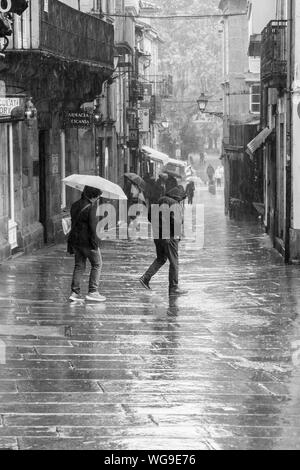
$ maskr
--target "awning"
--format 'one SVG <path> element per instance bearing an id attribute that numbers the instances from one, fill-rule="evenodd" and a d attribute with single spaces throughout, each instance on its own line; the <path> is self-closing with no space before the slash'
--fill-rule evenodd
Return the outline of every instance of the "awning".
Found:
<path id="1" fill-rule="evenodd" d="M 247 153 L 251 155 L 251 156 L 263 145 L 266 140 L 270 135 L 272 133 L 272 129 L 268 128 L 265 128 L 247 145 Z"/>
<path id="2" fill-rule="evenodd" d="M 146 155 L 149 158 L 154 161 L 156 161 L 164 164 L 165 166 L 168 162 L 169 163 L 170 158 L 167 155 L 156 150 L 146 146 L 144 146 L 143 145 L 142 150 Z"/>
<path id="3" fill-rule="evenodd" d="M 187 167 L 187 162 L 184 162 L 186 161 L 170 158 L 169 157 L 168 164 L 170 164 L 178 167 L 185 168 Z"/>

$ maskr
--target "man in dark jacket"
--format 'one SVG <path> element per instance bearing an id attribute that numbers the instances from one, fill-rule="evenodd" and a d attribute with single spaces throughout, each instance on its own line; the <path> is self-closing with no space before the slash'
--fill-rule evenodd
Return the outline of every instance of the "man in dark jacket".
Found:
<path id="1" fill-rule="evenodd" d="M 102 267 L 102 258 L 99 245 L 99 239 L 96 232 L 98 220 L 97 213 L 98 202 L 102 194 L 100 190 L 89 187 L 85 187 L 81 199 L 73 204 L 71 209 L 72 225 L 72 229 L 68 241 L 68 245 L 75 254 L 75 265 L 72 283 L 72 293 L 70 297 L 70 301 L 77 301 L 81 299 L 80 293 L 81 291 L 81 281 L 86 269 L 87 259 L 91 265 L 91 270 L 89 282 L 89 292 L 85 299 L 89 301 L 103 302 L 107 299 L 99 294 L 99 286 Z"/>
<path id="2" fill-rule="evenodd" d="M 153 228 L 155 247 L 156 245 L 157 258 L 140 280 L 143 287 L 150 290 L 150 282 L 153 276 L 169 261 L 170 265 L 169 272 L 169 292 L 171 296 L 176 295 L 183 295 L 187 293 L 179 288 L 179 262 L 178 255 L 179 243 L 181 235 L 183 216 L 182 208 L 180 203 L 185 197 L 185 192 L 183 188 L 177 186 L 169 191 L 166 196 L 162 197 L 159 201 L 159 226 L 155 228 L 155 220 L 151 220 Z M 170 212 L 166 215 L 163 210 L 164 205 L 175 210 Z M 170 229 L 168 237 L 164 233 L 166 229 Z"/>
<path id="3" fill-rule="evenodd" d="M 193 203 L 195 192 L 195 183 L 192 181 L 190 181 L 187 186 L 186 188 L 186 192 L 188 199 L 188 204 L 192 205 Z"/>

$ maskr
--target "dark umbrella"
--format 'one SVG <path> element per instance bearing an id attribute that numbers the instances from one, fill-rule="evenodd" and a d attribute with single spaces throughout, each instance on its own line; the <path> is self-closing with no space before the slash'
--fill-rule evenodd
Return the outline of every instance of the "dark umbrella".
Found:
<path id="1" fill-rule="evenodd" d="M 138 175 L 134 173 L 126 173 L 124 176 L 132 183 L 136 186 L 143 191 L 145 190 L 146 184 L 144 180 Z"/>

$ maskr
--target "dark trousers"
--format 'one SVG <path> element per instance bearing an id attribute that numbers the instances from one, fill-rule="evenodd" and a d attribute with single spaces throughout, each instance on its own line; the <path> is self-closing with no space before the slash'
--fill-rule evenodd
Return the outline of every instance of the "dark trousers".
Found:
<path id="1" fill-rule="evenodd" d="M 87 248 L 79 248 L 74 248 L 75 254 L 75 265 L 72 283 L 72 292 L 73 292 L 79 295 L 81 288 L 81 281 L 86 269 L 87 259 L 91 265 L 91 269 L 89 283 L 89 293 L 93 293 L 98 292 L 102 267 L 102 258 L 101 254 L 100 249 L 94 250 Z"/>
<path id="2" fill-rule="evenodd" d="M 144 275 L 144 279 L 149 283 L 151 279 L 169 260 L 170 265 L 169 272 L 169 288 L 171 289 L 178 286 L 179 280 L 179 261 L 178 257 L 179 241 L 173 239 L 169 240 L 155 240 L 156 249 L 157 253 L 157 258 Z"/>

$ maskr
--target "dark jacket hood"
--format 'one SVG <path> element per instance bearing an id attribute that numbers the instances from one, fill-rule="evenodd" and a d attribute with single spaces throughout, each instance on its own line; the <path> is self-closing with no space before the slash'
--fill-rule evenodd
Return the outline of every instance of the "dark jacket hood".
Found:
<path id="1" fill-rule="evenodd" d="M 184 189 L 180 186 L 176 186 L 178 187 L 173 188 L 167 192 L 166 196 L 176 201 L 176 202 L 180 202 L 184 200 L 186 196 Z"/>

